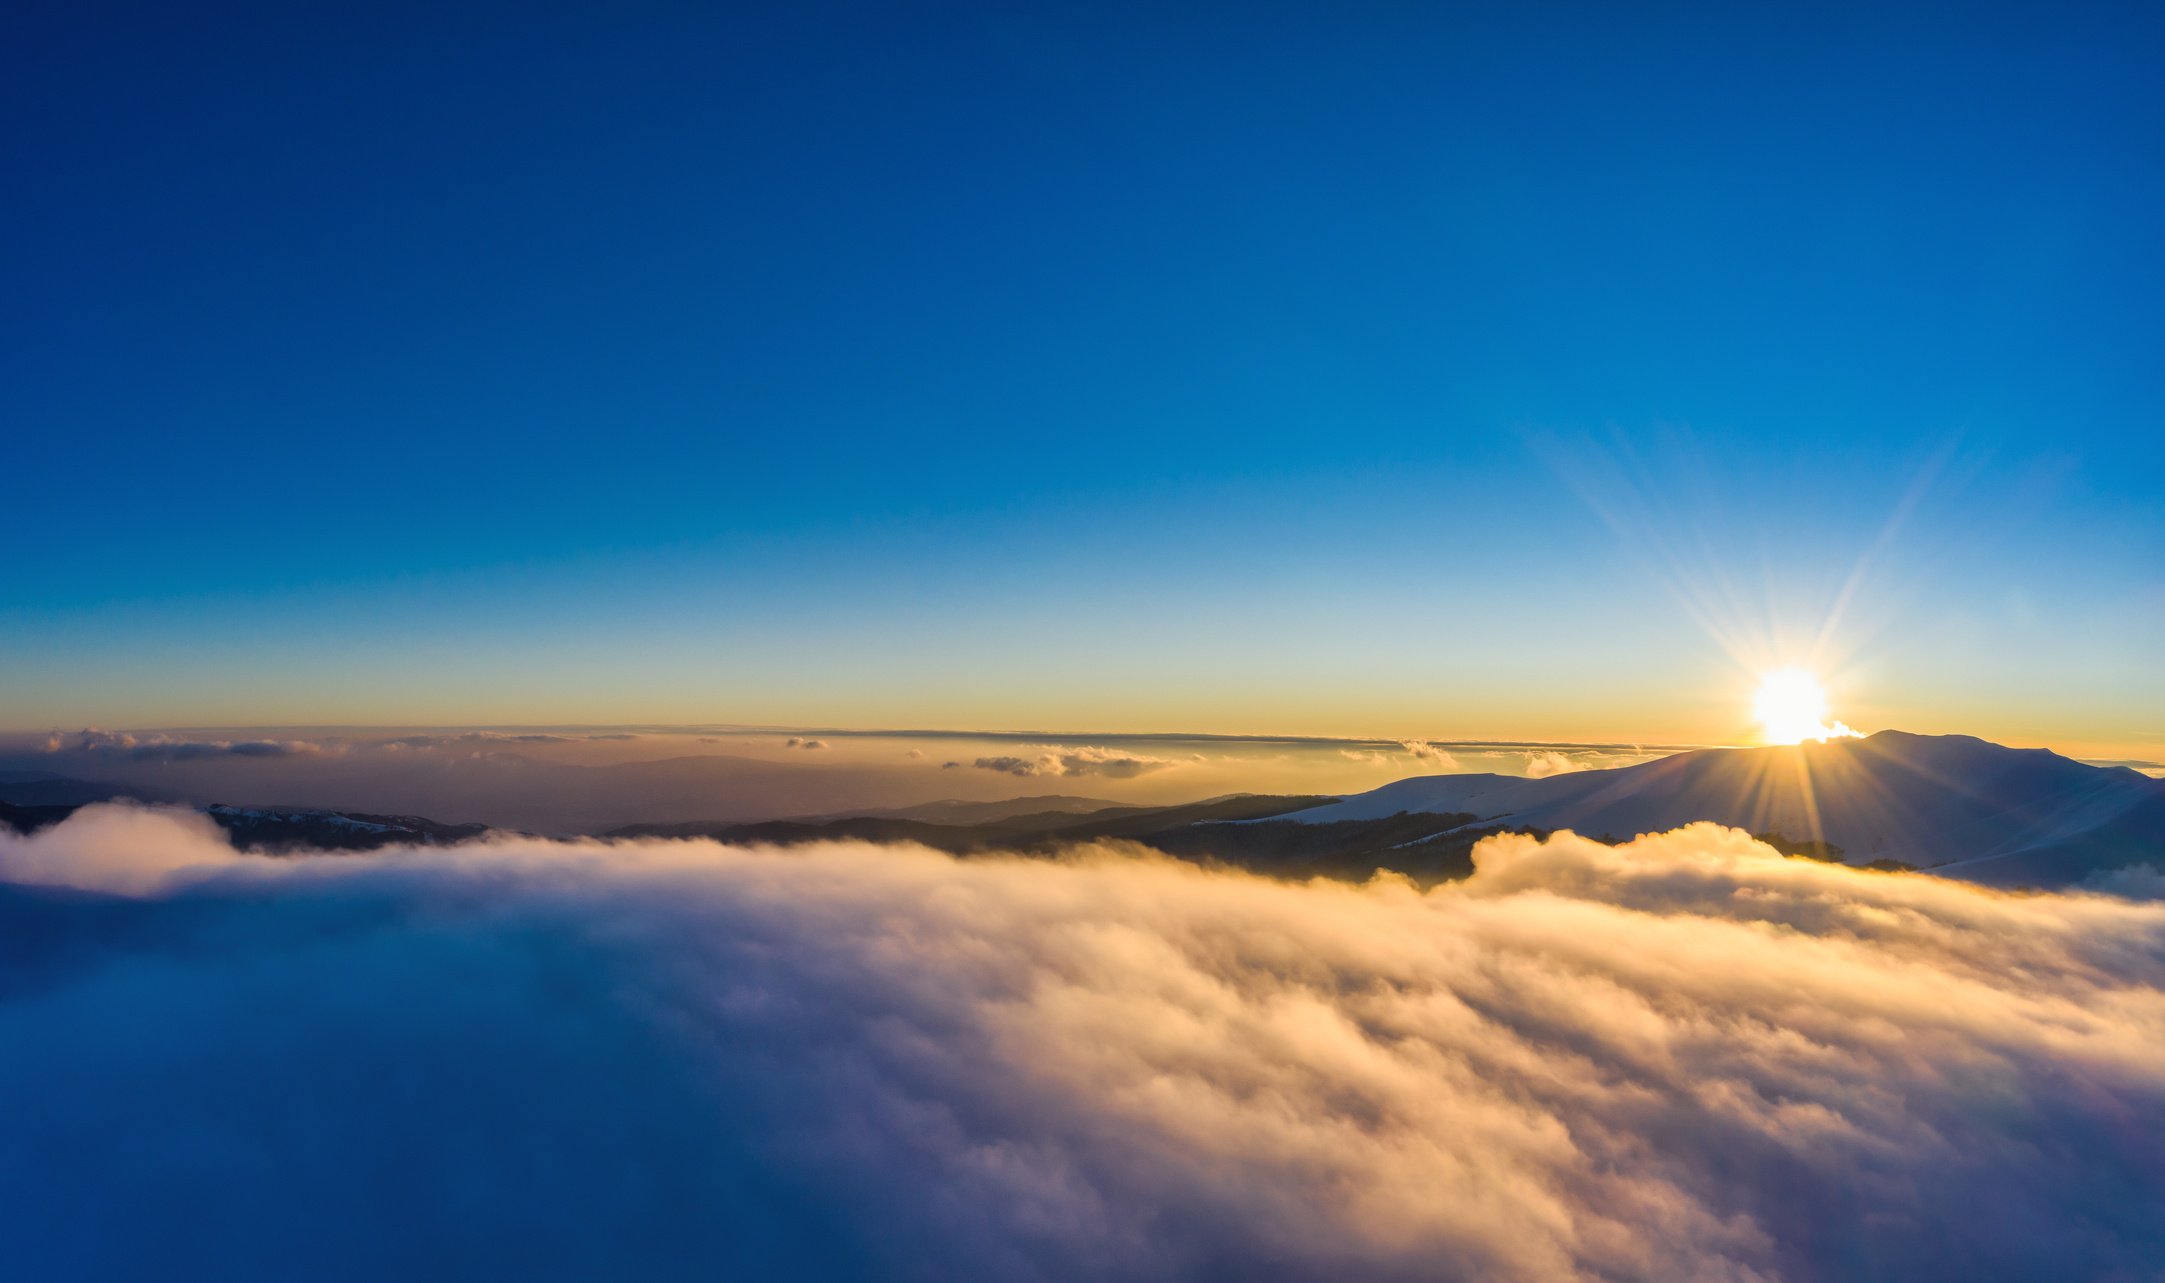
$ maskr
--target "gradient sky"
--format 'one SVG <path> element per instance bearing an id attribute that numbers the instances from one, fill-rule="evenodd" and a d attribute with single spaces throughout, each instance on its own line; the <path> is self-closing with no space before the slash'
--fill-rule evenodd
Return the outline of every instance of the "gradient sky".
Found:
<path id="1" fill-rule="evenodd" d="M 693 6 L 33 7 L 1 42 L 0 413 L 8 424 L 0 612 L 0 727 L 641 721 L 1716 742 L 1745 738 L 1754 669 L 1799 661 L 1825 672 L 1843 720 L 2143 757 L 2165 751 L 2165 87 L 2155 6 L 1633 6 L 821 6 Z"/>

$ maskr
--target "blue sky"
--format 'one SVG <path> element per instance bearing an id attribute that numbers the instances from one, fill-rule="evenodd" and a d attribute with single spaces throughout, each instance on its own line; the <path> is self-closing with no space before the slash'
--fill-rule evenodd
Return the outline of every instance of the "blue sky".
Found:
<path id="1" fill-rule="evenodd" d="M 665 7 L 167 11 L 55 6 L 27 17 L 0 57 L 11 198 L 0 211 L 0 412 L 10 424 L 7 578 L 0 580 L 0 724 L 642 720 L 1711 739 L 1731 729 L 1746 676 L 1705 624 L 1793 652 L 1875 548 L 1825 659 L 1838 696 L 1887 723 L 2088 747 L 2165 745 L 2165 430 L 2165 175 L 2155 10 L 2079 6 L 1608 10 L 1534 6 L 898 8 Z"/>

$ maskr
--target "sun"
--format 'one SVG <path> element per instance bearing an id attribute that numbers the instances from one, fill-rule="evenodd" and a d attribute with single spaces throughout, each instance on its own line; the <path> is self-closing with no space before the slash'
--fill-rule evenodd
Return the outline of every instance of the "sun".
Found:
<path id="1" fill-rule="evenodd" d="M 1776 745 L 1794 745 L 1809 739 L 1823 742 L 1833 738 L 1857 736 L 1856 732 L 1840 722 L 1829 722 L 1827 698 L 1818 679 L 1801 668 L 1785 668 L 1766 673 L 1753 700 L 1754 713 L 1762 728 L 1762 736 L 1766 743 Z"/>

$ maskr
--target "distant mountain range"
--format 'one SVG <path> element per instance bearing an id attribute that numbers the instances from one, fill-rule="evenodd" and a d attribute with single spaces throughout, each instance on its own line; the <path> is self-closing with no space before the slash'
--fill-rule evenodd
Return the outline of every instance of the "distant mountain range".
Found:
<path id="1" fill-rule="evenodd" d="M 574 762 L 529 755 L 484 742 L 469 750 L 389 750 L 254 757 L 226 755 L 172 760 L 49 754 L 41 770 L 0 771 L 0 801 L 69 805 L 115 796 L 197 803 L 224 801 L 252 807 L 427 816 L 449 822 L 475 822 L 553 836 L 574 836 L 634 823 L 854 814 L 921 803 L 926 795 L 922 767 L 833 760 L 812 752 L 786 762 L 714 751 L 624 761 Z M 966 794 L 997 786 L 982 778 Z"/>
<path id="2" fill-rule="evenodd" d="M 1466 875 L 1474 844 L 1497 831 L 1546 833 L 1566 828 L 1608 842 L 1707 820 L 1760 834 L 1786 853 L 1884 868 L 1914 867 L 1987 885 L 2061 887 L 2127 864 L 2165 864 L 2165 783 L 2124 767 L 2087 765 L 2040 749 L 2013 749 L 1965 736 L 1925 736 L 1888 731 L 1865 738 L 1789 747 L 1693 750 L 1641 765 L 1532 778 L 1478 774 L 1419 776 L 1347 797 L 1238 795 L 1173 806 L 1119 806 L 1096 799 L 1051 795 L 992 802 L 946 801 L 885 810 L 764 822 L 700 821 L 622 825 L 601 835 L 616 838 L 698 838 L 780 845 L 822 840 L 908 841 L 962 854 L 995 850 L 1049 853 L 1084 841 L 1131 840 L 1181 858 L 1233 865 L 1275 875 L 1363 878 L 1383 867 L 1428 883 Z M 446 845 L 490 833 L 488 826 L 347 811 L 211 806 L 205 810 L 243 849 L 360 851 L 391 845 Z M 0 824 L 27 832 L 58 821 L 104 789 L 45 778 L 0 786 Z"/>
<path id="3" fill-rule="evenodd" d="M 212 805 L 205 812 L 226 831 L 237 848 L 277 854 L 300 850 L 366 851 L 389 845 L 447 845 L 480 837 L 494 831 L 482 824 L 443 824 L 423 817 L 312 810 L 278 810 Z"/>
<path id="4" fill-rule="evenodd" d="M 264 809 L 211 805 L 201 810 L 225 831 L 237 849 L 273 854 L 301 851 L 366 851 L 392 845 L 441 846 L 476 838 L 493 831 L 480 824 L 448 825 L 420 817 L 318 810 Z M 82 804 L 20 804 L 0 800 L 0 825 L 26 835 L 60 822 L 78 810 Z"/>
<path id="5" fill-rule="evenodd" d="M 2165 864 L 2165 783 L 2125 767 L 2094 767 L 2042 749 L 2013 749 L 1968 736 L 1929 736 L 1887 731 L 1864 738 L 1770 748 L 1695 750 L 1635 766 L 1534 779 L 1472 774 L 1406 779 L 1293 817 L 1303 823 L 1343 822 L 1401 813 L 1476 813 L 1484 822 L 1619 838 L 1710 820 L 1803 843 L 1822 842 L 1851 864 L 1888 859 L 1991 885 L 2067 885 L 2099 871 L 2146 859 Z"/>
<path id="6" fill-rule="evenodd" d="M 1059 814 L 1077 815 L 1118 808 L 1123 805 L 1109 800 L 1065 795 L 1036 795 L 993 801 L 971 801 L 951 799 L 897 808 L 836 813 L 824 818 L 837 819 L 853 815 L 903 818 L 941 824 L 975 825 L 1028 815 Z"/>
<path id="7" fill-rule="evenodd" d="M 998 849 L 1040 850 L 1052 846 L 1110 839 L 1144 840 L 1154 844 L 1196 826 L 1273 817 L 1335 801 L 1332 797 L 1238 795 L 1192 803 L 1158 807 L 1099 804 L 1096 809 L 1019 809 L 1003 804 L 941 803 L 894 812 L 840 817 L 743 823 L 709 822 L 628 825 L 603 835 L 615 838 L 709 838 L 726 842 L 786 844 L 818 840 L 914 841 L 957 853 Z M 1074 800 L 1070 798 L 1018 799 L 1023 806 Z"/>

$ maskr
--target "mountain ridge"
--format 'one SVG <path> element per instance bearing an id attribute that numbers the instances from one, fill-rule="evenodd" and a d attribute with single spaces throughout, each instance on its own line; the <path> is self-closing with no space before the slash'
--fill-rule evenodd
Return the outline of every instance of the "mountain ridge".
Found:
<path id="1" fill-rule="evenodd" d="M 1624 838 L 1704 820 L 1838 847 L 1852 864 L 1887 858 L 2001 885 L 2030 881 L 2065 883 L 2151 853 L 2165 860 L 2165 783 L 2123 766 L 2091 766 L 2042 748 L 2015 749 L 1966 735 L 1925 735 L 1889 730 L 1867 737 L 1791 746 L 1695 750 L 1628 767 L 1589 770 L 1539 779 L 1473 775 L 1413 777 L 1288 818 L 1300 824 L 1378 818 L 1391 811 L 1474 811 L 1485 821 Z"/>

